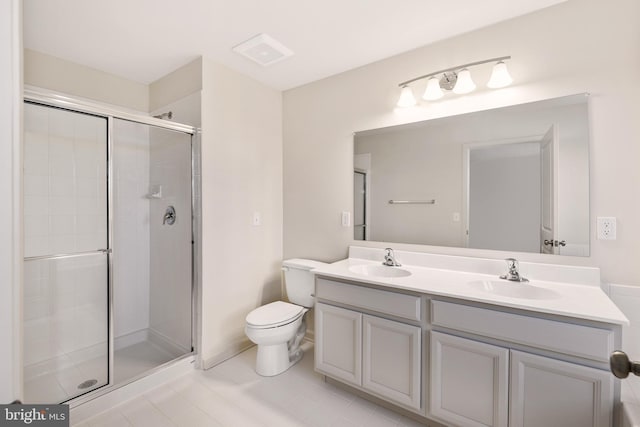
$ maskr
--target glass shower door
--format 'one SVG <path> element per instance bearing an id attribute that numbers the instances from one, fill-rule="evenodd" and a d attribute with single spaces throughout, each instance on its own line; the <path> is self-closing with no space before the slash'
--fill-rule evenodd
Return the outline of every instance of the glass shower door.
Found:
<path id="1" fill-rule="evenodd" d="M 192 189 L 191 134 L 115 118 L 113 122 L 113 218 L 114 372 L 114 384 L 121 384 L 143 375 L 152 369 L 192 352 Z"/>
<path id="2" fill-rule="evenodd" d="M 26 102 L 24 108 L 24 330 L 24 395 L 26 403 L 61 403 L 109 383 L 109 296 L 107 198 L 107 118 L 101 117 Z"/>

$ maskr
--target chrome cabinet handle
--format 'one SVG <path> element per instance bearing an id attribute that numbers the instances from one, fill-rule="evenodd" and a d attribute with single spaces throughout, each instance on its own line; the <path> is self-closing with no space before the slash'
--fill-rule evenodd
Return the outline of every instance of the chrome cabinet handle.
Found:
<path id="1" fill-rule="evenodd" d="M 562 247 L 566 246 L 566 241 L 564 240 L 560 241 L 556 240 L 549 240 L 545 239 L 544 242 L 545 245 L 554 247 L 562 246 Z"/>
<path id="2" fill-rule="evenodd" d="M 623 379 L 628 377 L 629 373 L 632 373 L 637 376 L 640 376 L 640 363 L 630 361 L 626 353 L 619 351 L 614 351 L 610 356 L 610 369 L 613 374 L 618 378 Z"/>

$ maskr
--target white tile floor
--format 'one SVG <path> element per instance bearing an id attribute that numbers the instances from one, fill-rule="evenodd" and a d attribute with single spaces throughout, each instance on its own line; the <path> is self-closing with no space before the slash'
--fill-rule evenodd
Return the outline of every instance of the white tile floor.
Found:
<path id="1" fill-rule="evenodd" d="M 421 424 L 367 401 L 324 382 L 322 377 L 313 371 L 313 346 L 305 343 L 305 355 L 302 361 L 279 376 L 267 378 L 254 373 L 255 347 L 207 371 L 197 370 L 88 420 L 77 426 L 82 427 L 120 427 L 127 426 L 144 427 L 183 426 L 187 427 L 210 426 L 248 427 L 259 426 L 349 426 L 417 426 Z"/>

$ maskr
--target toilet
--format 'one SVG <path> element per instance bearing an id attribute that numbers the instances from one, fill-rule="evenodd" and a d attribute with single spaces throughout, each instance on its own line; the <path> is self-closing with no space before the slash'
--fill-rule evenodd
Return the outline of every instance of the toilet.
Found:
<path id="1" fill-rule="evenodd" d="M 326 264 L 321 262 L 304 259 L 290 259 L 283 261 L 283 267 L 286 291 L 290 302 L 278 301 L 267 304 L 252 310 L 246 317 L 245 333 L 250 340 L 258 346 L 255 371 L 262 376 L 275 376 L 285 371 L 303 358 L 303 350 L 299 347 L 306 331 L 305 315 L 315 302 L 314 293 L 314 276 L 311 270 L 315 268 Z"/>

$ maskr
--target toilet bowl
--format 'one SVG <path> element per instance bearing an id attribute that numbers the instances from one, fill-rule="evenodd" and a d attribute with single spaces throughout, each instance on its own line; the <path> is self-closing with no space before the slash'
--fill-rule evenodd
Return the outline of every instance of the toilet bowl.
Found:
<path id="1" fill-rule="evenodd" d="M 302 358 L 302 352 L 299 345 L 306 330 L 303 320 L 308 309 L 293 304 L 277 301 L 261 307 L 251 312 L 247 317 L 245 332 L 248 338 L 258 346 L 255 369 L 258 374 L 264 376 L 273 376 L 282 373 Z M 299 339 L 295 341 L 299 333 Z"/>
<path id="2" fill-rule="evenodd" d="M 262 376 L 275 376 L 285 371 L 303 358 L 303 352 L 300 346 L 306 332 L 305 315 L 314 304 L 315 300 L 313 296 L 314 280 L 312 269 L 325 264 L 316 261 L 299 259 L 283 261 L 283 269 L 285 273 L 285 283 L 290 302 L 276 301 L 257 308 L 251 311 L 246 317 L 245 333 L 249 339 L 258 345 L 255 371 Z"/>

